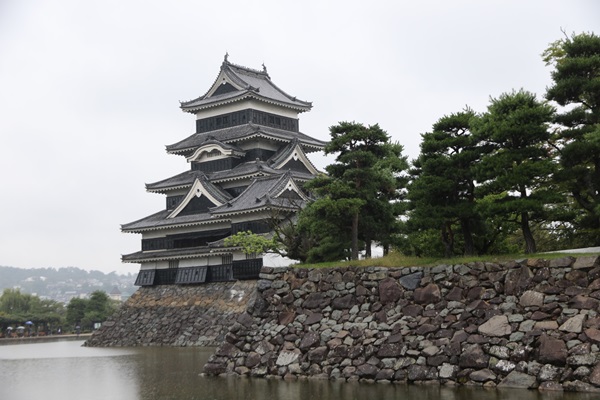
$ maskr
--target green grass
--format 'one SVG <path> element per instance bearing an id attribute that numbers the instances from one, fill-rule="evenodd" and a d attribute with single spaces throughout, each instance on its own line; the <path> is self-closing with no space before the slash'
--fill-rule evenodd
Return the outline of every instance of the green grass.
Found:
<path id="1" fill-rule="evenodd" d="M 569 256 L 575 257 L 596 255 L 599 253 L 547 253 L 525 254 L 511 254 L 495 255 L 443 258 L 405 256 L 399 253 L 393 252 L 384 257 L 361 260 L 349 261 L 332 262 L 312 264 L 295 264 L 294 267 L 301 268 L 323 268 L 345 266 L 353 266 L 366 267 L 370 266 L 393 267 L 411 267 L 415 266 L 430 267 L 443 264 L 450 265 L 464 264 L 472 262 L 504 262 L 508 261 L 534 258 L 541 259 L 554 259 Z"/>

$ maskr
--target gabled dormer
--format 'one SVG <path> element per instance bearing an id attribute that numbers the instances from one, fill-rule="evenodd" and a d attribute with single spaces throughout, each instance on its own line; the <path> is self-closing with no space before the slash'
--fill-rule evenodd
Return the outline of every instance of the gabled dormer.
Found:
<path id="1" fill-rule="evenodd" d="M 193 154 L 187 157 L 187 161 L 200 163 L 222 158 L 233 157 L 242 157 L 245 155 L 245 151 L 236 146 L 220 142 L 213 137 L 205 142 L 195 150 Z"/>
<path id="2" fill-rule="evenodd" d="M 317 175 L 319 172 L 310 161 L 306 155 L 298 139 L 294 138 L 290 143 L 271 159 L 269 161 L 272 168 L 280 170 L 289 170 L 312 175 Z"/>
<path id="3" fill-rule="evenodd" d="M 187 161 L 191 163 L 191 171 L 200 171 L 208 173 L 220 171 L 229 170 L 241 163 L 247 152 L 234 145 L 226 144 L 214 139 L 211 139 L 206 141 L 194 151 L 191 155 L 187 157 Z"/>
<path id="4" fill-rule="evenodd" d="M 231 200 L 232 196 L 207 180 L 206 176 L 202 176 L 201 178 L 195 180 L 187 194 L 179 204 L 166 218 L 174 218 L 178 216 L 195 214 L 208 213 L 210 208 L 217 207 Z"/>
<path id="5" fill-rule="evenodd" d="M 289 210 L 297 210 L 308 200 L 307 196 L 295 182 L 293 176 L 289 171 L 282 175 L 254 179 L 250 185 L 240 195 L 218 207 L 211 209 L 211 214 L 216 217 L 222 217 L 230 215 L 250 213 L 259 211 L 272 209 Z"/>

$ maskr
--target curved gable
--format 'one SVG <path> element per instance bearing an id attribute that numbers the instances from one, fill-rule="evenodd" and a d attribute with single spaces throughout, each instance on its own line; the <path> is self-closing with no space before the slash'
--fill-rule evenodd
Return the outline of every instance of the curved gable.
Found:
<path id="1" fill-rule="evenodd" d="M 299 143 L 295 143 L 297 144 L 292 148 L 276 162 L 273 168 L 280 170 L 285 170 L 287 169 L 298 172 L 306 172 L 313 175 L 317 175 L 319 172 L 313 165 L 307 157 Z"/>
<path id="2" fill-rule="evenodd" d="M 210 208 L 222 205 L 227 200 L 218 198 L 208 189 L 200 179 L 196 179 L 188 193 L 180 203 L 167 218 L 174 218 L 180 215 L 186 215 L 204 213 L 208 213 Z"/>
<path id="3" fill-rule="evenodd" d="M 198 162 L 205 161 L 234 156 L 240 157 L 246 153 L 241 150 L 237 150 L 229 146 L 225 145 L 221 143 L 216 143 L 214 142 L 205 144 L 197 148 L 191 156 L 187 157 L 187 161 L 190 162 L 194 161 Z"/>
<path id="4" fill-rule="evenodd" d="M 292 177 L 287 173 L 287 181 L 283 187 L 280 187 L 278 192 L 272 194 L 272 198 L 281 198 L 301 200 L 308 200 L 308 198 L 302 191 L 298 186 Z"/>

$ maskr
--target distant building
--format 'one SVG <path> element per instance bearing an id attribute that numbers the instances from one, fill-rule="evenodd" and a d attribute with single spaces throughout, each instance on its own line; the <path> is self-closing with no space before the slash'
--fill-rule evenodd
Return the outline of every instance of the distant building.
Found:
<path id="1" fill-rule="evenodd" d="M 122 301 L 122 293 L 118 288 L 117 286 L 113 286 L 113 287 L 109 294 L 108 294 L 110 299 L 118 301 Z"/>
<path id="2" fill-rule="evenodd" d="M 249 230 L 258 234 L 268 234 L 272 229 L 272 219 L 297 212 L 308 199 L 301 185 L 319 173 L 305 154 L 322 150 L 326 143 L 299 132 L 298 114 L 311 110 L 312 104 L 285 93 L 272 82 L 264 66 L 261 71 L 229 63 L 226 55 L 217 78 L 205 94 L 193 100 L 180 103 L 181 110 L 196 115 L 196 130 L 194 134 L 176 143 L 167 146 L 167 153 L 184 156 L 190 165 L 190 169 L 172 177 L 146 185 L 147 191 L 166 195 L 165 209 L 144 218 L 122 225 L 122 232 L 142 233 L 142 245 L 140 251 L 122 256 L 123 262 L 142 264 L 135 285 L 142 286 L 169 284 L 189 284 L 240 279 L 256 279 L 263 264 L 261 255 L 246 255 L 240 249 L 225 246 L 224 239 L 237 232 Z"/>

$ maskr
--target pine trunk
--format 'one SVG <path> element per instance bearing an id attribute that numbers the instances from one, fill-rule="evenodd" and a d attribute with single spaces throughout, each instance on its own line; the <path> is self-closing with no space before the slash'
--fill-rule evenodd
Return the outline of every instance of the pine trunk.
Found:
<path id="1" fill-rule="evenodd" d="M 454 241 L 453 233 L 451 229 L 448 224 L 444 224 L 441 230 L 441 234 L 442 242 L 444 246 L 444 258 L 450 258 L 454 255 L 453 251 Z"/>
<path id="2" fill-rule="evenodd" d="M 521 215 L 521 227 L 523 235 L 525 242 L 525 253 L 528 254 L 536 253 L 536 245 L 535 240 L 531 231 L 529 224 L 529 217 L 527 212 L 523 212 Z"/>
<path id="3" fill-rule="evenodd" d="M 358 258 L 358 229 L 359 215 L 357 211 L 353 216 L 352 219 L 352 223 L 351 254 L 351 259 L 353 260 L 357 260 Z"/>
<path id="4" fill-rule="evenodd" d="M 461 220 L 461 227 L 463 235 L 464 243 L 464 255 L 468 256 L 475 255 L 475 248 L 469 219 L 465 218 Z"/>

